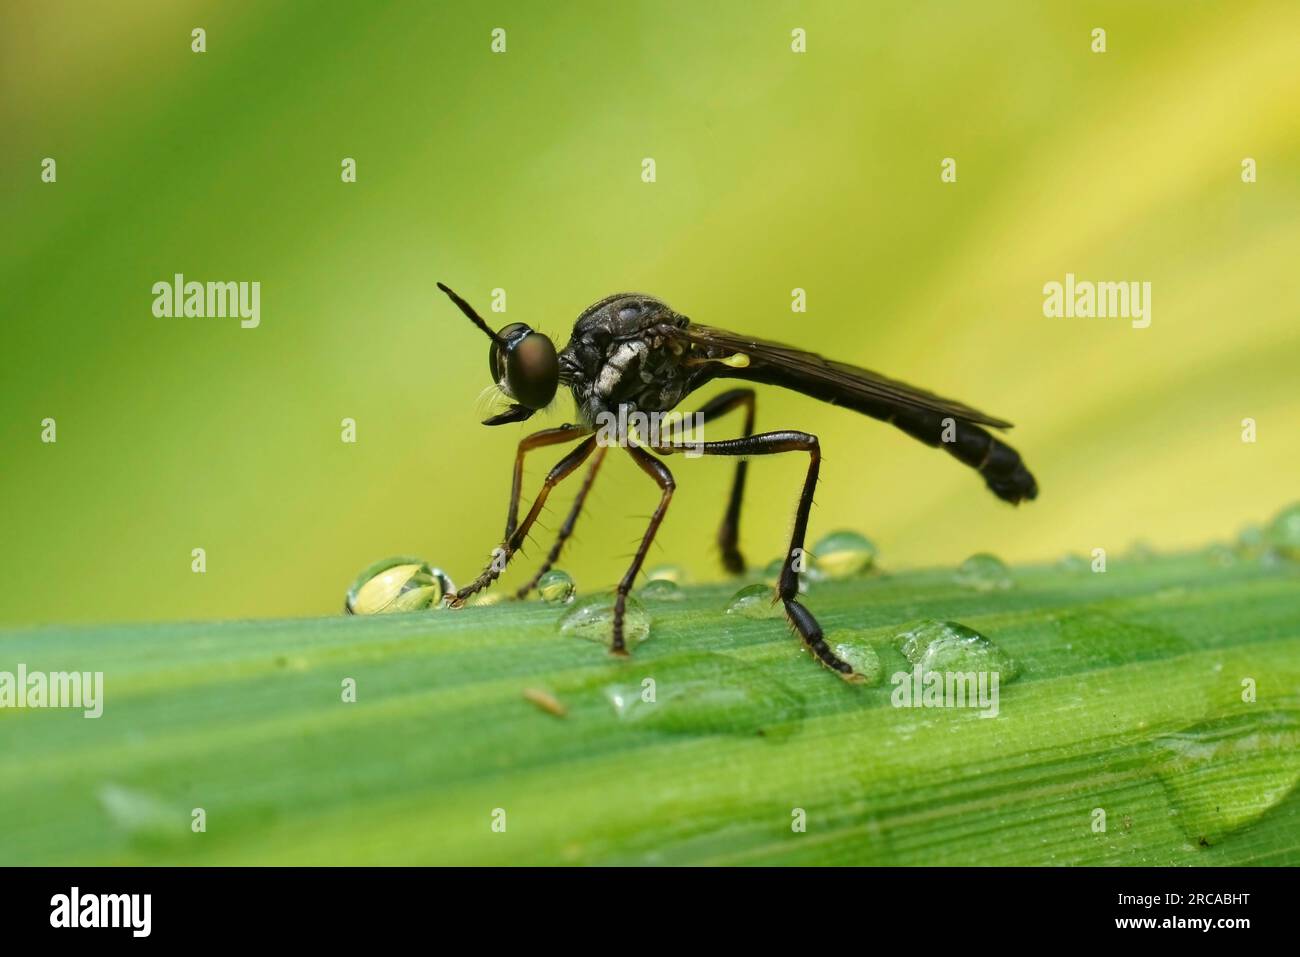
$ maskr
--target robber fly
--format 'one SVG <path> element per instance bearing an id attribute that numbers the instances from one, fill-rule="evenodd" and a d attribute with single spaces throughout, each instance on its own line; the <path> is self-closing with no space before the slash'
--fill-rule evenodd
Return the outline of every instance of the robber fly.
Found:
<path id="1" fill-rule="evenodd" d="M 455 606 L 495 581 L 522 545 L 553 488 L 590 459 L 583 484 L 543 566 L 517 593 L 524 598 L 556 560 L 577 519 L 609 446 L 598 442 L 596 420 L 624 412 L 667 413 L 704 384 L 720 377 L 780 386 L 885 421 L 929 445 L 939 447 L 979 473 L 995 496 L 1014 504 L 1037 497 L 1037 484 L 1017 452 L 984 428 L 1007 429 L 1011 423 L 870 371 L 792 347 L 693 322 L 653 296 L 623 292 L 597 301 L 578 317 L 567 345 L 558 354 L 551 339 L 520 322 L 494 331 L 466 301 L 440 282 L 438 286 L 491 341 L 489 363 L 493 383 L 512 402 L 508 409 L 484 421 L 487 426 L 524 421 L 551 403 L 561 383 L 572 392 L 579 421 L 527 435 L 517 447 L 504 541 L 481 576 L 449 597 Z M 706 455 L 739 457 L 726 510 L 717 538 L 726 570 L 741 574 L 746 566 L 738 547 L 739 516 L 749 457 L 790 452 L 805 453 L 810 461 L 797 504 L 793 533 L 775 590 L 789 620 L 817 659 L 846 678 L 853 669 L 831 651 L 815 618 L 799 600 L 797 556 L 801 556 L 820 464 L 820 448 L 816 435 L 794 429 L 754 433 L 755 391 L 740 387 L 719 394 L 703 405 L 695 420 L 703 424 L 732 411 L 744 410 L 744 426 L 739 438 L 693 443 L 692 448 Z M 661 490 L 660 500 L 616 593 L 611 654 L 626 655 L 623 626 L 626 600 L 676 489 L 673 475 L 659 457 L 685 450 L 685 442 L 661 440 L 656 444 L 627 441 L 626 451 Z M 519 520 L 523 462 L 529 450 L 578 442 L 550 471 L 526 515 Z"/>

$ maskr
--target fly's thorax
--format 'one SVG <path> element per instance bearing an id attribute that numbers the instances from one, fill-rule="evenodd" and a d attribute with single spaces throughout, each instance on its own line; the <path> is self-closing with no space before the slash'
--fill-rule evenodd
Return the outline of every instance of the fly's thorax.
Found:
<path id="1" fill-rule="evenodd" d="M 576 322 L 573 333 L 574 338 L 603 332 L 614 338 L 626 338 L 637 334 L 653 326 L 665 323 L 673 323 L 683 319 L 665 302 L 655 297 L 640 293 L 618 293 L 602 299 L 585 309 Z"/>
<path id="2" fill-rule="evenodd" d="M 589 425 L 603 413 L 616 414 L 620 406 L 628 405 L 647 412 L 672 410 L 690 390 L 688 370 L 678 362 L 680 357 L 656 330 L 665 325 L 685 326 L 689 321 L 658 298 L 638 293 L 619 293 L 601 300 L 586 309 L 576 321 L 570 341 L 560 355 L 561 375 L 572 391 L 579 416 Z"/>

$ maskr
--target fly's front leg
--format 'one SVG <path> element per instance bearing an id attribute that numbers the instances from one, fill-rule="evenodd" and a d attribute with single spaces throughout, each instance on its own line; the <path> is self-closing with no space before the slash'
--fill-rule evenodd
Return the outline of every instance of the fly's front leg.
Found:
<path id="1" fill-rule="evenodd" d="M 725 514 L 717 535 L 717 540 L 725 570 L 734 575 L 744 574 L 746 562 L 738 548 L 739 518 L 744 490 L 748 461 L 742 457 L 738 462 Z M 696 413 L 702 425 L 735 409 L 744 407 L 745 412 L 743 434 L 745 438 L 751 437 L 754 431 L 756 394 L 753 389 L 740 388 L 721 393 L 702 406 Z"/>
<path id="2" fill-rule="evenodd" d="M 516 592 L 516 599 L 525 599 L 545 573 L 551 569 L 558 560 L 564 545 L 572 533 L 603 460 L 607 450 L 606 446 L 601 445 L 595 451 L 586 476 L 573 503 L 570 511 L 559 531 L 557 538 L 543 564 L 526 584 L 522 585 Z"/>
<path id="3" fill-rule="evenodd" d="M 581 465 L 597 446 L 597 436 L 592 436 L 568 453 L 548 474 L 538 494 L 524 520 L 511 530 L 502 544 L 494 553 L 492 561 L 476 579 L 450 597 L 450 604 L 454 607 L 462 606 L 467 598 L 493 583 L 504 571 L 510 559 L 526 539 L 528 533 L 538 517 L 552 489 Z M 517 511 L 517 494 L 512 496 L 512 517 Z"/>
<path id="4" fill-rule="evenodd" d="M 555 428 L 543 430 L 524 437 L 519 443 L 515 458 L 509 507 L 503 541 L 508 541 L 516 528 L 522 487 L 524 459 L 527 452 L 539 448 L 573 441 L 589 433 L 590 429 L 580 426 L 567 424 Z"/>
<path id="5" fill-rule="evenodd" d="M 652 516 L 631 564 L 619 584 L 615 600 L 611 654 L 625 656 L 624 623 L 626 600 L 669 505 L 675 488 L 675 481 L 668 467 L 640 447 L 629 445 L 627 450 L 639 467 L 654 479 L 661 489 L 661 499 Z"/>
<path id="6" fill-rule="evenodd" d="M 803 451 L 810 455 L 809 465 L 796 510 L 794 529 L 778 582 L 775 596 L 783 602 L 788 619 L 819 661 L 849 681 L 855 676 L 852 667 L 835 655 L 826 642 L 821 628 L 812 614 L 798 600 L 798 574 L 794 566 L 798 555 L 802 556 L 809 515 L 820 467 L 820 449 L 817 436 L 797 431 L 775 431 L 755 435 L 745 438 L 701 443 L 691 448 L 707 455 L 750 456 Z M 688 447 L 680 442 L 658 449 L 663 452 L 685 451 Z"/>
<path id="7" fill-rule="evenodd" d="M 506 547 L 517 526 L 522 487 L 524 459 L 529 450 L 572 441 L 590 432 L 583 427 L 567 424 L 556 428 L 542 430 L 524 437 L 518 445 L 512 475 L 512 482 L 506 524 L 501 546 L 493 552 L 492 561 L 473 585 L 461 589 L 449 598 L 449 603 L 454 607 L 460 607 L 466 598 L 489 584 L 504 571 Z M 495 575 L 490 574 L 495 567 Z"/>

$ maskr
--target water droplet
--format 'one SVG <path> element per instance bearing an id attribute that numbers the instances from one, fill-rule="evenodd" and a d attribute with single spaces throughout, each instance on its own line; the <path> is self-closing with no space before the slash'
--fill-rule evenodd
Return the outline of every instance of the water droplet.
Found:
<path id="1" fill-rule="evenodd" d="M 576 594 L 576 587 L 572 578 L 564 571 L 557 569 L 552 569 L 542 575 L 537 584 L 537 591 L 544 602 L 551 604 L 568 604 L 572 602 Z"/>
<path id="2" fill-rule="evenodd" d="M 505 599 L 504 595 L 498 592 L 479 591 L 470 597 L 465 605 L 468 607 L 484 607 L 496 605 L 502 603 Z"/>
<path id="3" fill-rule="evenodd" d="M 1195 725 L 1177 733 L 1159 737 L 1153 741 L 1158 753 L 1157 771 L 1177 813 L 1176 818 L 1191 842 L 1215 845 L 1228 833 L 1259 819 L 1268 809 L 1280 803 L 1300 781 L 1300 714 L 1293 710 L 1250 711 L 1248 713 Z"/>
<path id="4" fill-rule="evenodd" d="M 1281 510 L 1269 526 L 1266 537 L 1268 546 L 1288 559 L 1300 559 L 1300 503 L 1295 503 Z"/>
<path id="5" fill-rule="evenodd" d="M 1057 568 L 1062 571 L 1074 573 L 1087 571 L 1091 568 L 1088 560 L 1082 556 L 1073 553 L 1069 553 L 1062 557 L 1057 563 Z"/>
<path id="6" fill-rule="evenodd" d="M 827 578 L 833 580 L 843 579 L 862 574 L 874 566 L 877 553 L 875 545 L 862 534 L 849 530 L 839 530 L 826 535 L 815 544 L 812 550 L 816 570 Z"/>
<path id="7" fill-rule="evenodd" d="M 751 619 L 767 619 L 784 617 L 784 610 L 780 601 L 774 601 L 776 596 L 772 588 L 765 584 L 755 584 L 744 587 L 734 594 L 728 603 L 724 613 Z"/>
<path id="8" fill-rule="evenodd" d="M 441 605 L 444 595 L 456 589 L 445 573 L 419 558 L 407 557 L 394 557 L 374 563 L 359 575 L 347 592 L 345 607 L 348 613 L 360 615 L 398 613 L 437 608 Z"/>
<path id="9" fill-rule="evenodd" d="M 1266 542 L 1266 531 L 1261 525 L 1251 523 L 1243 527 L 1238 535 L 1238 545 L 1243 548 L 1262 548 Z"/>
<path id="10" fill-rule="evenodd" d="M 653 679 L 653 695 L 649 694 L 644 683 L 608 686 L 604 692 L 620 721 L 657 731 L 692 734 L 761 734 L 772 739 L 787 736 L 800 729 L 805 711 L 803 699 L 762 669 L 722 654 L 687 654 L 656 662 L 645 676 Z"/>
<path id="11" fill-rule="evenodd" d="M 558 627 L 562 633 L 609 646 L 612 641 L 615 596 L 610 595 L 594 595 L 577 603 L 559 620 Z M 632 649 L 650 635 L 650 618 L 644 607 L 636 598 L 630 596 L 626 599 L 624 621 L 624 640 L 627 648 Z"/>
<path id="12" fill-rule="evenodd" d="M 1238 535 L 1235 546 L 1236 553 L 1243 559 L 1269 564 L 1276 560 L 1277 556 L 1268 540 L 1268 530 L 1257 524 L 1248 524 L 1242 528 Z"/>
<path id="13" fill-rule="evenodd" d="M 649 580 L 640 590 L 639 594 L 642 599 L 648 601 L 681 601 L 685 599 L 686 595 L 682 588 L 672 580 L 663 578 Z"/>
<path id="14" fill-rule="evenodd" d="M 1018 667 L 997 645 L 973 629 L 956 622 L 926 619 L 896 637 L 899 649 L 912 664 L 921 666 L 923 672 L 999 672 L 999 681 L 1006 682 L 1014 679 L 1018 673 Z"/>
<path id="15" fill-rule="evenodd" d="M 1050 643 L 1038 662 L 1044 666 L 1061 649 L 1068 653 L 1070 666 L 1080 670 L 1119 666 L 1139 661 L 1159 660 L 1175 656 L 1189 650 L 1188 642 L 1178 634 L 1160 625 L 1136 619 L 1123 619 L 1096 609 L 1064 613 L 1054 622 L 1060 634 L 1060 640 Z"/>
<path id="16" fill-rule="evenodd" d="M 841 676 L 851 683 L 875 684 L 883 673 L 879 656 L 873 646 L 863 635 L 852 629 L 836 629 L 827 634 L 825 639 L 834 653 L 853 668 L 853 675 Z"/>
<path id="17" fill-rule="evenodd" d="M 1010 589 L 1013 583 L 1010 571 L 1006 565 L 995 556 L 987 553 L 978 553 L 965 560 L 958 568 L 954 577 L 958 584 L 982 592 Z"/>
<path id="18" fill-rule="evenodd" d="M 647 581 L 665 580 L 680 585 L 686 582 L 686 573 L 681 567 L 676 565 L 667 564 L 653 567 L 646 572 Z"/>

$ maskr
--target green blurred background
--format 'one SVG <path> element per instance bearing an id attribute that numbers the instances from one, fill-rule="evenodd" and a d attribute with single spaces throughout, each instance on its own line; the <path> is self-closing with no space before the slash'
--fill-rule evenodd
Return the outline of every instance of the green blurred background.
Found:
<path id="1" fill-rule="evenodd" d="M 889 567 L 952 563 L 983 549 L 1019 562 L 1148 540 L 1162 550 L 1229 537 L 1297 496 L 1300 344 L 1299 7 L 1294 3 L 403 3 L 42 3 L 0 10 L 3 369 L 0 424 L 0 623 L 335 614 L 351 577 L 376 557 L 413 552 L 469 579 L 501 535 L 514 444 L 527 427 L 481 428 L 486 342 L 434 289 L 443 279 L 486 312 L 494 286 L 508 291 L 507 321 L 527 321 L 562 340 L 585 304 L 617 289 L 650 291 L 700 321 L 799 342 L 955 397 L 1018 423 L 1011 437 L 1040 480 L 1040 501 L 1016 510 L 997 502 L 967 469 L 876 422 L 767 389 L 760 397 L 759 427 L 805 427 L 821 435 L 826 456 L 812 536 L 846 525 L 869 534 Z M 564 564 L 586 590 L 616 581 L 657 493 L 624 457 L 612 456 Z M 680 490 L 650 561 L 681 563 L 697 580 L 718 575 L 712 541 L 731 471 L 727 462 L 675 460 Z M 1041 287 L 1069 272 L 1086 279 L 1151 281 L 1153 325 L 1136 331 L 1124 320 L 1044 319 Z M 189 279 L 261 281 L 262 326 L 244 331 L 234 319 L 154 319 L 151 285 L 180 271 Z M 741 543 L 754 564 L 782 552 L 805 460 L 794 456 L 753 467 Z M 565 397 L 532 427 L 568 420 Z M 791 288 L 807 289 L 808 313 L 790 313 Z M 941 184 L 939 162 L 957 158 L 958 183 Z M 507 29 L 508 53 L 489 52 L 492 28 Z M 358 183 L 340 182 L 341 158 L 357 159 Z M 1092 27 L 1107 29 L 1108 53 L 1090 52 Z M 40 421 L 57 419 L 58 443 L 41 444 Z M 357 444 L 340 442 L 342 417 L 358 421 Z M 790 52 L 791 28 L 807 30 L 808 53 Z M 1258 160 L 1258 183 L 1241 183 L 1242 158 Z M 207 53 L 191 53 L 191 28 L 207 29 Z M 58 160 L 57 184 L 39 181 L 45 156 Z M 207 549 L 208 573 L 191 573 L 192 548 Z M 1241 419 L 1258 420 L 1258 443 L 1241 442 Z M 546 524 L 556 528 L 570 497 L 559 494 Z M 657 160 L 657 183 L 641 182 L 642 158 Z M 551 456 L 540 454 L 528 472 L 534 489 Z"/>

